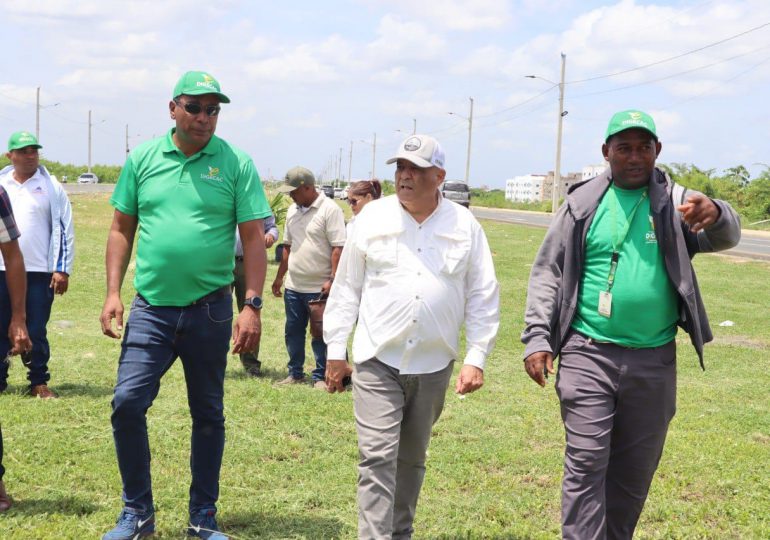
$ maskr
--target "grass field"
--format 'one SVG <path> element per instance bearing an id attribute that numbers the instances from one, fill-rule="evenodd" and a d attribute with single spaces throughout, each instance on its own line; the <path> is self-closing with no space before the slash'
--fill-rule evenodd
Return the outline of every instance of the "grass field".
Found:
<path id="1" fill-rule="evenodd" d="M 702 255 L 696 265 L 717 340 L 706 348 L 706 372 L 702 372 L 685 335 L 680 335 L 678 411 L 672 424 L 663 458 L 638 528 L 637 538 L 770 539 L 770 265 Z M 9 391 L 0 397 L 0 418 L 5 438 L 6 484 L 17 504 L 0 519 L 0 539 L 95 539 L 113 525 L 120 508 L 120 484 L 108 416 L 120 344 L 101 335 L 98 320 L 104 293 L 103 253 L 111 212 L 104 196 L 72 197 L 77 229 L 77 259 L 69 293 L 56 301 L 50 325 L 52 386 L 62 398 L 45 401 L 25 397 L 26 377 L 19 361 L 12 366 Z M 426 479 L 416 519 L 416 538 L 552 539 L 559 536 L 559 506 L 563 435 L 553 383 L 543 391 L 528 379 L 522 369 L 520 335 L 529 265 L 545 231 L 489 222 L 484 224 L 494 253 L 502 294 L 503 317 L 497 347 L 488 362 L 486 387 L 462 400 L 449 395 L 443 417 L 434 429 Z M 355 492 L 357 452 L 350 393 L 332 396 L 306 387 L 276 388 L 273 383 L 286 375 L 282 304 L 270 296 L 263 311 L 262 357 L 267 377 L 247 379 L 234 356 L 227 371 L 226 390 L 227 441 L 221 480 L 219 523 L 232 538 L 356 538 Z M 190 424 L 181 368 L 177 363 L 164 378 L 160 394 L 148 416 L 159 539 L 183 538 L 186 521 Z M 130 281 L 122 294 L 126 305 L 131 299 Z M 275 263 L 268 270 L 268 284 L 275 277 Z M 733 327 L 718 327 L 724 319 L 736 322 Z"/>

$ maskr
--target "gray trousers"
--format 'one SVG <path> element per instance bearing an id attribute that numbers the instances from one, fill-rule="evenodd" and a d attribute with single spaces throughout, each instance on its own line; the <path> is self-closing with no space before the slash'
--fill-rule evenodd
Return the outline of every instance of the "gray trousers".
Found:
<path id="1" fill-rule="evenodd" d="M 359 518 L 359 539 L 411 539 L 417 501 L 425 473 L 425 459 L 433 425 L 441 414 L 454 363 L 437 372 L 417 375 L 400 375 L 399 371 L 374 358 L 356 365 L 353 380 L 353 397 L 360 458 L 358 488 Z"/>
<path id="2" fill-rule="evenodd" d="M 669 423 L 675 414 L 676 388 L 676 351 L 675 340 L 656 348 L 631 349 L 594 341 L 573 331 L 569 335 L 561 351 L 556 384 L 566 436 L 566 444 L 562 493 L 562 538 L 580 540 L 631 539 L 661 456 Z"/>
<path id="3" fill-rule="evenodd" d="M 235 291 L 237 307 L 239 313 L 243 310 L 246 290 L 246 285 L 243 260 L 236 259 L 234 268 L 233 277 L 234 278 L 233 285 Z M 260 342 L 258 341 L 253 352 L 242 353 L 239 355 L 243 366 L 247 371 L 255 369 L 258 371 L 261 366 L 261 362 L 258 358 L 259 354 Z"/>

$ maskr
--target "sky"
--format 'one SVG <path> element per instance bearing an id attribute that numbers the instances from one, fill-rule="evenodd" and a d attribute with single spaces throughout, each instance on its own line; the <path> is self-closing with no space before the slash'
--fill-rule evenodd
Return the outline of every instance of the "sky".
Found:
<path id="1" fill-rule="evenodd" d="M 36 131 L 36 90 L 40 88 L 40 140 L 43 158 L 85 166 L 88 160 L 88 110 L 92 118 L 92 163 L 121 165 L 127 150 L 172 128 L 167 108 L 175 82 L 187 70 L 205 70 L 218 79 L 232 103 L 223 106 L 216 134 L 250 154 L 263 178 L 281 178 L 290 167 L 303 164 L 321 177 L 368 178 L 373 173 L 379 178 L 392 179 L 395 167 L 384 163 L 413 129 L 437 137 L 447 153 L 447 178 L 465 178 L 471 97 L 473 108 L 469 180 L 472 187 L 502 188 L 509 177 L 553 171 L 556 157 L 561 53 L 566 55 L 561 173 L 602 162 L 601 144 L 609 118 L 616 111 L 633 108 L 645 110 L 655 118 L 663 150 L 658 161 L 692 163 L 703 169 L 722 170 L 742 163 L 755 175 L 767 168 L 770 110 L 766 108 L 770 78 L 770 3 L 765 0 L 601 1 L 583 0 L 487 0 L 426 2 L 415 0 L 238 1 L 161 0 L 38 0 L 31 2 L 0 0 L 0 50 L 4 51 L 0 83 L 0 138 L 5 142 L 14 130 Z"/>

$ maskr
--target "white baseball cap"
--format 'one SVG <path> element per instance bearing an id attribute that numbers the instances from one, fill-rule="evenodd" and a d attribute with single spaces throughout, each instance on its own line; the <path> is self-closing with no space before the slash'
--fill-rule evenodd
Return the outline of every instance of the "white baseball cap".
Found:
<path id="1" fill-rule="evenodd" d="M 445 158 L 445 153 L 436 139 L 428 135 L 412 135 L 403 141 L 398 148 L 396 155 L 385 162 L 390 165 L 399 159 L 403 159 L 407 160 L 421 168 L 426 168 L 435 166 L 444 170 Z"/>

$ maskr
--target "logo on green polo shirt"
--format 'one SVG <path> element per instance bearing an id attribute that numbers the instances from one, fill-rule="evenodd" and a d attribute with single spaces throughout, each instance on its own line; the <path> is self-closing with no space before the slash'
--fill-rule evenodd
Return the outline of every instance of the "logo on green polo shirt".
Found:
<path id="1" fill-rule="evenodd" d="M 208 174 L 201 174 L 201 179 L 213 180 L 219 182 L 223 182 L 223 177 L 219 176 L 220 168 L 216 167 L 208 166 Z"/>

